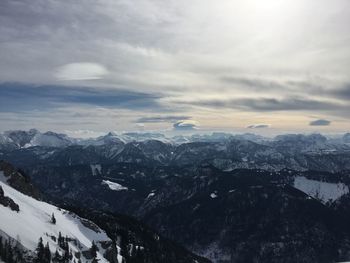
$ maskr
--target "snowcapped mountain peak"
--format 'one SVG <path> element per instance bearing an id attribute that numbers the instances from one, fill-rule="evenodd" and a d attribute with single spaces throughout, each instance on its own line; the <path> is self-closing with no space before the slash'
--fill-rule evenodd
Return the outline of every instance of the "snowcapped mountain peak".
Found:
<path id="1" fill-rule="evenodd" d="M 22 147 L 27 144 L 32 140 L 35 135 L 39 133 L 39 131 L 35 129 L 30 129 L 29 131 L 15 130 L 6 131 L 5 130 L 4 135 L 13 141 L 17 146 Z"/>
<path id="2" fill-rule="evenodd" d="M 345 133 L 347 134 L 344 134 L 343 138 L 342 138 L 345 143 L 350 143 L 350 133 Z"/>
<path id="3" fill-rule="evenodd" d="M 306 143 L 304 142 L 313 143 L 325 143 L 327 140 L 327 138 L 320 134 L 316 133 L 314 134 L 307 135 L 301 134 L 291 134 L 279 135 L 275 137 L 275 140 L 279 141 L 292 142 L 299 142 Z"/>
<path id="4" fill-rule="evenodd" d="M 117 134 L 118 133 L 111 131 L 107 133 L 106 136 L 113 137 L 113 136 L 117 136 Z"/>
<path id="5" fill-rule="evenodd" d="M 26 148 L 34 146 L 53 147 L 63 147 L 71 145 L 75 140 L 70 138 L 66 135 L 49 131 L 42 133 L 35 129 L 32 129 L 28 131 L 17 130 L 9 131 L 4 132 L 0 139 L 0 143 L 2 144 L 6 142 L 8 143 L 12 142 L 15 145 L 20 148 Z"/>
<path id="6" fill-rule="evenodd" d="M 72 144 L 72 140 L 66 135 L 64 134 L 60 134 L 52 132 L 49 131 L 42 134 L 40 133 L 36 134 L 30 142 L 26 145 L 27 147 L 34 146 L 54 147 L 64 147 L 68 146 Z"/>

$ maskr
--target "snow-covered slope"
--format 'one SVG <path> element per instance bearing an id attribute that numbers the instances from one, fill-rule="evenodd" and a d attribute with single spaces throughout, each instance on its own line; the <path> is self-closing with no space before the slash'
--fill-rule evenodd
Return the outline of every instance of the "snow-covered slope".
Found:
<path id="1" fill-rule="evenodd" d="M 35 199 L 19 192 L 8 185 L 2 171 L 0 171 L 0 185 L 4 192 L 5 196 L 11 198 L 19 207 L 19 212 L 14 211 L 0 204 L 0 230 L 17 241 L 19 239 L 21 244 L 27 249 L 33 251 L 36 249 L 39 238 L 42 238 L 45 245 L 48 241 L 52 254 L 57 250 L 63 252 L 53 237 L 58 237 L 60 232 L 63 237 L 68 237 L 73 241 L 69 243 L 69 247 L 72 252 L 79 252 L 84 255 L 83 251 L 88 251 L 91 247 L 93 241 L 100 248 L 97 252 L 97 259 L 101 262 L 108 262 L 103 256 L 104 250 L 100 244 L 112 243 L 110 239 L 102 229 L 90 221 L 81 218 L 70 212 L 44 202 Z M 55 225 L 51 221 L 51 217 L 53 213 L 56 221 Z M 73 260 L 78 260 L 73 253 Z M 120 263 L 122 258 L 119 255 Z"/>
<path id="2" fill-rule="evenodd" d="M 294 187 L 306 193 L 307 194 L 324 202 L 330 201 L 334 201 L 344 195 L 348 193 L 349 193 L 349 187 L 342 183 L 333 183 L 325 182 L 314 180 L 309 179 L 303 176 L 296 176 L 294 180 Z"/>

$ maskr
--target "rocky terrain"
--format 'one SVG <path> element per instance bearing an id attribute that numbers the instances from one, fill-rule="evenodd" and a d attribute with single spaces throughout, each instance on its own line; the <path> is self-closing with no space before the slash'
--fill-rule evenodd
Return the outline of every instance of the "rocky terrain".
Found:
<path id="1" fill-rule="evenodd" d="M 128 242 L 134 244 L 154 233 L 152 229 L 171 241 L 158 243 L 151 239 L 148 244 L 151 248 L 148 255 L 154 263 L 157 257 L 152 251 L 164 251 L 158 259 L 162 262 L 174 256 L 173 252 L 179 249 L 182 259 L 177 258 L 174 262 L 182 262 L 187 257 L 195 257 L 180 246 L 213 262 L 338 262 L 350 260 L 350 230 L 348 225 L 350 201 L 350 155 L 347 135 L 329 138 L 319 134 L 305 135 L 284 135 L 269 139 L 260 136 L 215 134 L 173 138 L 149 134 L 136 134 L 118 135 L 111 133 L 95 139 L 77 140 L 64 135 L 56 135 L 52 132 L 44 135 L 64 139 L 63 145 L 33 144 L 29 136 L 19 142 L 4 135 L 1 157 L 16 164 L 21 170 L 13 170 L 28 175 L 41 192 L 43 200 L 65 207 L 83 217 L 91 220 L 113 235 L 113 231 L 121 225 L 128 225 L 118 233 L 128 237 Z M 25 179 L 16 179 L 19 190 L 31 192 L 20 184 Z M 122 256 L 130 261 L 132 255 L 124 252 Z M 14 173 L 4 165 L 7 174 Z M 131 228 L 139 234 L 130 235 Z"/>

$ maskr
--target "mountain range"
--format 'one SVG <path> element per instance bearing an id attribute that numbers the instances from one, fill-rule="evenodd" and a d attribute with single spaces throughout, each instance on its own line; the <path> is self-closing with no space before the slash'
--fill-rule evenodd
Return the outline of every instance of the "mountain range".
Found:
<path id="1" fill-rule="evenodd" d="M 50 132 L 43 134 L 33 130 L 26 132 L 4 132 L 1 141 L 0 158 L 15 165 L 33 186 L 28 188 L 27 183 L 19 184 L 26 186 L 16 190 L 71 212 L 82 218 L 89 220 L 105 231 L 108 237 L 117 244 L 119 254 L 126 262 L 188 262 L 192 261 L 220 263 L 237 262 L 257 262 L 261 263 L 282 262 L 341 262 L 350 260 L 350 229 L 348 223 L 350 219 L 350 146 L 346 135 L 332 138 L 318 134 L 305 135 L 299 134 L 282 135 L 269 139 L 249 134 L 241 135 L 218 134 L 182 136 L 182 143 L 171 140 L 165 136 L 145 134 L 119 135 L 112 133 L 93 139 L 72 139 L 65 135 Z M 136 261 L 134 253 L 125 253 L 139 241 L 145 247 L 149 247 L 147 257 Z M 38 144 L 33 142 L 48 142 L 47 138 L 52 136 L 69 144 Z M 116 224 L 127 237 L 125 242 L 120 243 L 120 232 L 114 232 Z M 17 198 L 12 198 L 15 204 L 21 205 Z"/>
<path id="2" fill-rule="evenodd" d="M 277 171 L 285 168 L 297 170 L 316 170 L 334 172 L 350 169 L 350 145 L 347 140 L 348 134 L 335 138 L 328 138 L 320 134 L 312 134 L 308 135 L 296 134 L 279 135 L 272 139 L 268 139 L 250 134 L 236 135 L 221 134 L 182 136 L 182 140 L 186 139 L 184 143 L 177 143 L 175 137 L 171 140 L 160 134 L 141 134 L 131 133 L 119 135 L 112 133 L 92 139 L 76 139 L 70 138 L 66 135 L 52 132 L 41 133 L 36 130 L 28 131 L 8 131 L 0 136 L 0 157 L 20 166 L 25 166 L 42 163 L 57 165 L 67 165 L 110 163 L 138 163 L 154 165 L 175 165 L 180 166 L 205 163 L 209 163 L 218 168 L 227 171 L 239 168 L 258 169 Z"/>

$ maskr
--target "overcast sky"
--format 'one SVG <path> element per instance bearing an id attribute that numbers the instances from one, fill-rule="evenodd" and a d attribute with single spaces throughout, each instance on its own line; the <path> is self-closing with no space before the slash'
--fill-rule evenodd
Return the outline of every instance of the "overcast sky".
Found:
<path id="1" fill-rule="evenodd" d="M 33 1 L 1 0 L 0 5 L 0 130 L 37 128 L 44 130 L 68 131 L 77 133 L 91 131 L 167 130 L 171 129 L 188 130 L 196 128 L 202 131 L 217 130 L 247 132 L 345 132 L 350 130 L 350 0 L 175 0 L 73 0 L 69 1 L 39 0 Z"/>

